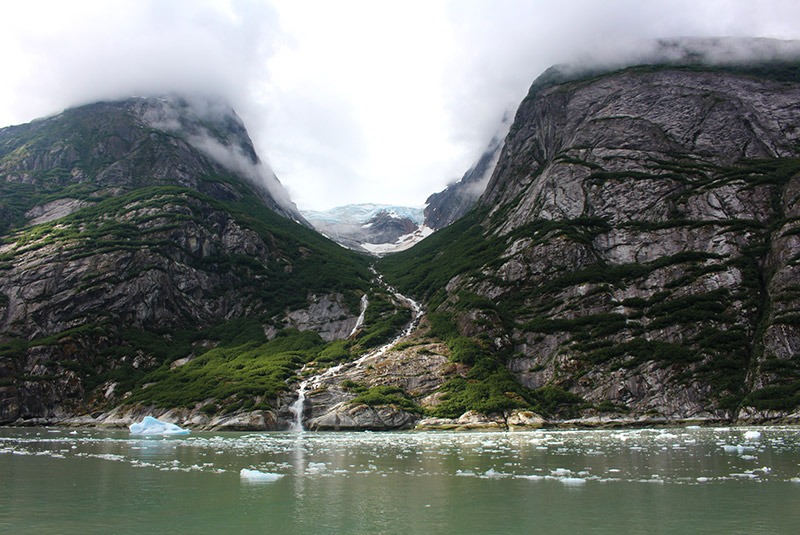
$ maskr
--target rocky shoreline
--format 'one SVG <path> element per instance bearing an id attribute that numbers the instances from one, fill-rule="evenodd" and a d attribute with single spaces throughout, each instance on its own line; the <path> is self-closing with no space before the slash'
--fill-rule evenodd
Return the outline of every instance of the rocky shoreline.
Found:
<path id="1" fill-rule="evenodd" d="M 520 410 L 504 415 L 485 415 L 471 411 L 457 418 L 423 418 L 390 406 L 374 407 L 357 404 L 351 404 L 324 420 L 319 419 L 307 430 L 314 431 L 518 431 L 538 429 L 586 429 L 706 426 L 775 425 L 800 425 L 800 411 L 788 413 L 770 411 L 754 412 L 741 412 L 736 419 L 716 417 L 676 418 L 648 415 L 629 416 L 602 415 L 565 419 L 547 419 L 531 411 Z M 138 406 L 115 409 L 109 412 L 89 415 L 26 419 L 19 419 L 2 427 L 29 427 L 50 426 L 76 428 L 123 428 L 150 416 L 197 431 L 225 432 L 232 431 L 282 431 L 291 429 L 291 420 L 283 417 L 276 411 L 251 411 L 220 415 L 206 415 L 194 410 L 182 408 L 168 409 Z"/>

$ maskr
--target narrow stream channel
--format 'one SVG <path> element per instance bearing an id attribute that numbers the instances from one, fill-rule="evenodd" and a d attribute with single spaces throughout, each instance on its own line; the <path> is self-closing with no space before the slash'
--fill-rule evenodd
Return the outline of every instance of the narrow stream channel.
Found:
<path id="1" fill-rule="evenodd" d="M 405 304 L 412 312 L 412 318 L 400 333 L 389 342 L 369 352 L 355 360 L 339 364 L 300 381 L 297 392 L 297 398 L 288 409 L 294 418 L 289 429 L 294 432 L 302 432 L 304 428 L 303 424 L 307 401 L 306 394 L 309 390 L 317 389 L 324 381 L 333 377 L 346 370 L 359 366 L 366 360 L 385 353 L 402 339 L 410 335 L 418 325 L 423 313 L 423 308 L 421 304 L 397 291 L 383 280 L 383 276 L 379 274 L 372 268 L 379 285 L 389 292 L 399 301 Z M 363 324 L 365 315 L 369 302 L 366 294 L 362 296 L 360 314 L 351 335 L 355 333 Z"/>

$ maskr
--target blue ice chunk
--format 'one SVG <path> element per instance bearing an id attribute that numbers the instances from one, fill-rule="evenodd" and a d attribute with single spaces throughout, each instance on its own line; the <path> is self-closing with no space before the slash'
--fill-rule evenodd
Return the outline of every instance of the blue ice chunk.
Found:
<path id="1" fill-rule="evenodd" d="M 182 428 L 175 424 L 159 420 L 151 416 L 146 416 L 141 422 L 132 424 L 129 427 L 131 434 L 144 435 L 152 436 L 153 435 L 182 435 L 189 434 L 190 430 Z"/>

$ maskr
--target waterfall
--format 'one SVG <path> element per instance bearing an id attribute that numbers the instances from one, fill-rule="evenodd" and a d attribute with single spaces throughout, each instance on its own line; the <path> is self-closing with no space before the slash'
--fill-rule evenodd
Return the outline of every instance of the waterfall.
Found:
<path id="1" fill-rule="evenodd" d="M 289 430 L 298 433 L 304 431 L 303 420 L 306 397 L 306 393 L 309 389 L 313 391 L 320 388 L 326 380 L 339 374 L 340 372 L 361 366 L 365 361 L 384 354 L 403 338 L 410 335 L 419 324 L 424 311 L 421 304 L 402 294 L 384 282 L 382 277 L 371 267 L 371 271 L 375 274 L 379 284 L 392 294 L 396 299 L 406 304 L 412 311 L 412 319 L 399 334 L 389 342 L 363 355 L 354 361 L 340 363 L 317 374 L 308 377 L 299 383 L 297 392 L 298 398 L 290 405 L 289 410 L 294 417 Z M 364 324 L 364 317 L 369 303 L 366 293 L 361 297 L 361 311 L 351 335 L 355 334 L 356 330 Z M 299 372 L 304 373 L 305 368 Z"/>
<path id="2" fill-rule="evenodd" d="M 297 399 L 290 405 L 289 410 L 294 417 L 291 425 L 290 430 L 298 433 L 303 431 L 303 417 L 305 401 L 306 396 L 305 395 L 308 382 L 307 380 L 303 380 L 299 385 Z"/>
<path id="3" fill-rule="evenodd" d="M 362 295 L 360 302 L 360 313 L 358 317 L 355 325 L 349 335 L 351 338 L 364 323 L 365 315 L 367 308 L 369 304 L 368 298 L 366 293 Z"/>

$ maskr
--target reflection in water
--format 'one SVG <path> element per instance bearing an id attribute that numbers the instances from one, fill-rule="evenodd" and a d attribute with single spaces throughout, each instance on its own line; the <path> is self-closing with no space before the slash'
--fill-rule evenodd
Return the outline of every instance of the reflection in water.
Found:
<path id="1" fill-rule="evenodd" d="M 305 461 L 304 440 L 305 432 L 301 432 L 295 434 L 293 452 L 293 463 L 295 479 L 295 497 L 298 503 L 302 503 L 303 499 L 305 480 L 305 475 L 306 465 Z"/>
<path id="2" fill-rule="evenodd" d="M 151 439 L 132 438 L 125 432 L 91 430 L 0 429 L 0 531 L 82 533 L 87 525 L 104 526 L 117 533 L 137 533 L 135 518 L 179 519 L 187 532 L 236 531 L 294 533 L 529 533 L 534 524 L 540 532 L 645 532 L 657 524 L 664 533 L 699 532 L 789 532 L 800 523 L 800 433 L 794 428 L 692 428 L 595 431 L 557 430 L 505 433 L 207 433 Z M 283 476 L 253 486 L 239 480 L 242 469 Z"/>

